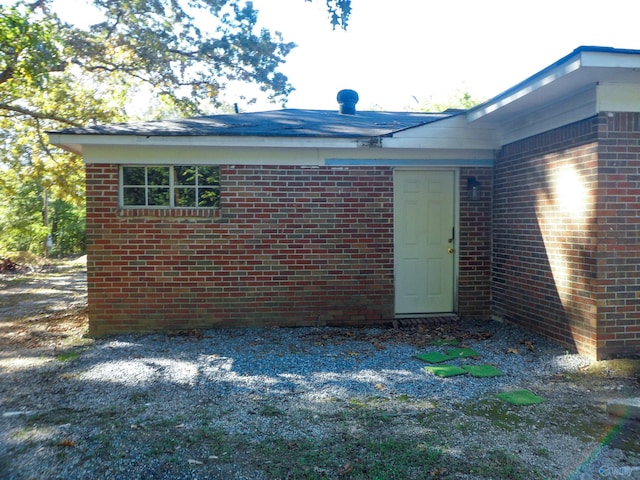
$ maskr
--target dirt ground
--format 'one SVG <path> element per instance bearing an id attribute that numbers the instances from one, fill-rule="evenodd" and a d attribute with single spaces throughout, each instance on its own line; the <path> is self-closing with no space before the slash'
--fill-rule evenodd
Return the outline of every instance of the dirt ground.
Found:
<path id="1" fill-rule="evenodd" d="M 41 266 L 21 272 L 0 274 L 0 378 L 12 378 L 12 391 L 0 389 L 0 415 L 8 416 L 16 413 L 13 399 L 37 392 L 37 382 L 42 380 L 42 374 L 37 372 L 40 367 L 62 361 L 78 352 L 91 347 L 94 340 L 85 337 L 88 325 L 86 302 L 86 259 L 78 259 Z M 608 400 L 640 396 L 640 362 L 636 359 L 619 361 L 595 362 L 578 373 L 555 378 L 547 385 L 547 395 L 551 394 L 555 384 L 559 390 L 567 391 L 567 385 L 581 394 L 565 401 L 575 412 L 589 412 L 600 423 L 606 421 L 606 413 L 602 408 Z M 608 448 L 614 448 L 622 463 L 603 464 L 606 470 L 600 470 L 599 477 L 612 477 L 640 478 L 640 429 L 635 421 L 624 425 L 624 434 L 618 438 L 615 444 L 609 443 Z M 374 343 L 395 341 L 420 344 L 421 338 L 431 338 L 400 330 L 390 329 L 374 338 L 365 338 Z M 482 407 L 466 414 L 498 426 L 503 419 L 490 418 L 497 413 L 489 410 L 492 405 L 476 404 Z M 428 478 L 500 478 L 499 474 L 488 473 L 483 476 L 450 476 L 432 474 L 439 469 L 433 469 Z M 525 473 L 504 478 L 527 478 Z M 367 334 L 355 330 L 354 339 Z M 561 445 L 550 445 L 550 449 L 562 448 Z M 0 458 L 3 454 L 3 447 L 0 442 Z M 582 419 L 581 423 L 587 424 L 590 419 Z M 56 405 L 48 405 L 52 410 L 56 411 Z M 600 478 L 584 476 L 571 478 Z M 342 479 L 350 476 L 337 475 Z M 441 330 L 440 336 L 448 334 Z M 612 419 L 612 426 L 618 420 Z M 0 474 L 3 465 L 0 460 Z M 590 433 L 585 425 L 584 431 Z"/>
<path id="2" fill-rule="evenodd" d="M 29 358 L 55 356 L 56 352 L 75 344 L 88 342 L 83 337 L 88 330 L 86 277 L 86 257 L 81 257 L 76 259 L 62 262 L 47 263 L 33 267 L 25 266 L 15 273 L 0 274 L 0 358 L 18 357 Z"/>

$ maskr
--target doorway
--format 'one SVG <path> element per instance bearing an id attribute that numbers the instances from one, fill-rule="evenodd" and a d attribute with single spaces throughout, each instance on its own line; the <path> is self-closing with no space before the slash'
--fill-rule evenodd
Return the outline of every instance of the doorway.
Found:
<path id="1" fill-rule="evenodd" d="M 456 171 L 411 170 L 397 169 L 394 174 L 394 251 L 395 285 L 395 312 L 399 315 L 439 313 L 452 313 L 455 307 L 455 219 Z"/>

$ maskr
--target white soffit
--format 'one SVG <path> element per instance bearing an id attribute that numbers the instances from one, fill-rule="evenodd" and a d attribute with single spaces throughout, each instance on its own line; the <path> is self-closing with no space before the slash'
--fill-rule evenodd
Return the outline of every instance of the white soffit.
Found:
<path id="1" fill-rule="evenodd" d="M 640 52 L 596 47 L 581 47 L 568 56 L 493 99 L 468 111 L 467 120 L 471 123 L 477 122 L 498 125 L 509 122 L 511 118 L 522 116 L 525 111 L 538 109 L 542 106 L 565 101 L 580 91 L 602 83 L 615 84 L 632 84 L 640 87 Z"/>

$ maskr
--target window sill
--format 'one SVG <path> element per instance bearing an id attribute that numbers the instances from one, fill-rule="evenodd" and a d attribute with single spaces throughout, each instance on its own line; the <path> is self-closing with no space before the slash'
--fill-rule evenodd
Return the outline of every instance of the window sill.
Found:
<path id="1" fill-rule="evenodd" d="M 127 208 L 121 207 L 118 210 L 118 216 L 125 217 L 150 218 L 185 218 L 183 219 L 193 218 L 197 219 L 206 218 L 221 219 L 221 213 L 219 208 L 164 208 L 142 207 Z"/>

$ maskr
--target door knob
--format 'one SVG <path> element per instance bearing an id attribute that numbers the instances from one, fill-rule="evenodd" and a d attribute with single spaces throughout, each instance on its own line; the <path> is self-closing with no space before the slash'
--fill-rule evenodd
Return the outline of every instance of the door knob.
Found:
<path id="1" fill-rule="evenodd" d="M 454 253 L 454 249 L 450 247 L 448 249 L 448 253 L 451 254 L 453 254 Z"/>

